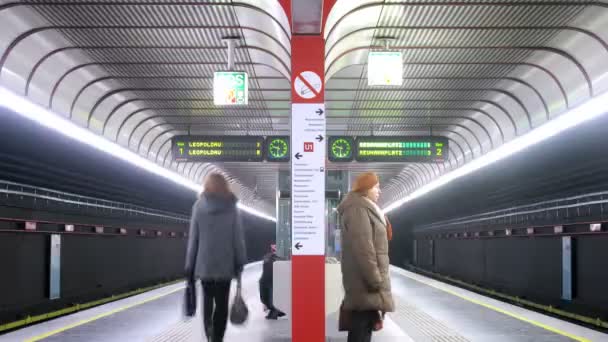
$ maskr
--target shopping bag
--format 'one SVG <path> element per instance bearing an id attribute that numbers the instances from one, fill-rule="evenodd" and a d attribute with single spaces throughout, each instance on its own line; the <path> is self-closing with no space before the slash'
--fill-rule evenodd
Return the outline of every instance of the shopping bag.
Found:
<path id="1" fill-rule="evenodd" d="M 351 327 L 352 321 L 352 312 L 344 308 L 344 304 L 342 301 L 339 312 L 339 319 L 338 326 L 339 324 L 338 330 L 341 331 L 349 331 Z"/>
<path id="2" fill-rule="evenodd" d="M 230 320 L 232 324 L 236 325 L 240 325 L 244 324 L 247 320 L 249 311 L 247 306 L 243 298 L 242 293 L 242 289 L 241 278 L 240 275 L 237 279 L 237 289 L 231 309 L 230 316 Z"/>
<path id="3" fill-rule="evenodd" d="M 374 323 L 372 330 L 375 331 L 379 331 L 383 329 L 384 313 L 378 312 L 378 316 Z"/>
<path id="4" fill-rule="evenodd" d="M 187 280 L 187 284 L 184 295 L 184 315 L 187 317 L 191 317 L 195 316 L 196 312 L 197 305 L 196 290 L 196 283 L 194 279 L 191 278 Z"/>

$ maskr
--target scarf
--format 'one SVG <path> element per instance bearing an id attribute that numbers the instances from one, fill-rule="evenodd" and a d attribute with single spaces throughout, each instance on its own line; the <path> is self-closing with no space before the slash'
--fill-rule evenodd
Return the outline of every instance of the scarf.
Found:
<path id="1" fill-rule="evenodd" d="M 382 211 L 375 202 L 371 200 L 366 197 L 364 197 L 373 207 L 379 218 L 380 217 L 381 219 L 383 224 L 386 226 L 387 234 L 388 241 L 391 241 L 393 236 L 392 225 L 388 219 L 389 218 L 385 215 L 384 215 Z"/>

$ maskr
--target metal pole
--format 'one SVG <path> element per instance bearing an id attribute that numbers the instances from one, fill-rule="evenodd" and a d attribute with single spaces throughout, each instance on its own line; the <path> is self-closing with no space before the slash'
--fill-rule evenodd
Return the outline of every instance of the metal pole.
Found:
<path id="1" fill-rule="evenodd" d="M 228 71 L 230 71 L 234 70 L 234 58 L 235 46 L 236 40 L 234 39 L 227 39 L 228 51 Z"/>

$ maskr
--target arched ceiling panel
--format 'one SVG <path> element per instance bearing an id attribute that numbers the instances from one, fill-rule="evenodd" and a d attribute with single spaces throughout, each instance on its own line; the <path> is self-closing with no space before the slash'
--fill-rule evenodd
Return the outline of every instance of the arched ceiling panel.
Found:
<path id="1" fill-rule="evenodd" d="M 272 133 L 274 121 L 269 116 L 289 104 L 290 34 L 287 18 L 278 3 L 242 1 L 189 2 L 166 0 L 138 3 L 107 1 L 4 1 L 0 3 L 0 18 L 10 18 L 2 23 L 3 34 L 0 40 L 2 72 L 0 79 L 3 85 L 21 93 L 82 125 L 189 177 L 195 177 L 194 166 L 171 162 L 169 137 L 191 130 L 210 130 L 215 134 L 224 129 L 242 133 L 259 128 Z M 212 103 L 211 93 L 213 72 L 226 67 L 226 47 L 221 39 L 226 36 L 241 36 L 236 53 L 236 67 L 250 74 L 250 105 L 222 116 Z M 239 189 L 247 203 L 273 215 L 274 200 L 265 197 L 262 201 L 249 190 Z M 175 110 L 190 112 L 191 117 L 177 117 Z M 256 186 L 233 180 L 236 187 Z M 204 176 L 202 171 L 196 173 L 196 177 Z"/>
<path id="2" fill-rule="evenodd" d="M 291 27 L 278 1 L 200 1 L 165 0 L 140 2 L 96 1 L 0 1 L 0 83 L 98 133 L 196 181 L 214 169 L 227 173 L 246 201 L 272 213 L 277 172 L 283 166 L 263 164 L 254 165 L 175 163 L 171 155 L 169 137 L 179 133 L 246 135 L 289 134 Z M 377 169 L 383 180 L 386 202 L 404 196 L 434 178 L 477 157 L 555 117 L 584 100 L 607 89 L 608 25 L 608 1 L 499 1 L 338 0 L 328 17 L 326 28 L 326 98 L 329 135 L 424 135 L 432 133 L 450 138 L 450 160 L 440 165 L 408 164 L 352 164 L 328 166 L 353 170 L 353 177 L 363 170 Z M 212 104 L 212 72 L 226 68 L 227 53 L 222 36 L 241 36 L 236 53 L 236 68 L 249 72 L 250 102 L 247 107 L 219 109 Z M 372 87 L 367 86 L 367 55 L 370 49 L 382 49 L 382 36 L 395 36 L 390 46 L 404 52 L 403 86 L 396 88 Z"/>
<path id="3" fill-rule="evenodd" d="M 607 65 L 601 61 L 608 57 L 607 30 L 608 2 L 544 1 L 510 2 L 504 1 L 349 1 L 339 0 L 330 14 L 326 28 L 326 65 L 328 114 L 346 112 L 353 116 L 346 128 L 353 134 L 371 123 L 380 128 L 374 133 L 380 135 L 410 125 L 420 125 L 418 129 L 430 132 L 430 126 L 443 127 L 451 137 L 458 164 L 480 155 L 540 125 L 605 88 Z M 397 88 L 367 86 L 367 56 L 370 50 L 383 50 L 383 37 L 393 37 L 388 48 L 402 51 L 404 60 L 403 85 Z M 443 165 L 410 165 L 403 170 L 420 176 L 426 183 L 454 164 Z M 398 177 L 385 188 L 389 202 L 414 190 L 418 186 Z M 405 131 L 417 128 L 409 126 Z"/>

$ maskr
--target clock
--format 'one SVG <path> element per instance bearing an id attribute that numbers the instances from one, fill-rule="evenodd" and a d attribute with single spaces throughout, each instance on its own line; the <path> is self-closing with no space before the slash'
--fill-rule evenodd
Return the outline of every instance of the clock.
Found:
<path id="1" fill-rule="evenodd" d="M 266 147 L 267 159 L 269 161 L 289 161 L 289 137 L 268 137 L 267 142 L 267 149 Z"/>
<path id="2" fill-rule="evenodd" d="M 353 160 L 353 149 L 354 143 L 352 137 L 330 137 L 329 146 L 329 160 L 336 162 L 349 162 Z"/>

